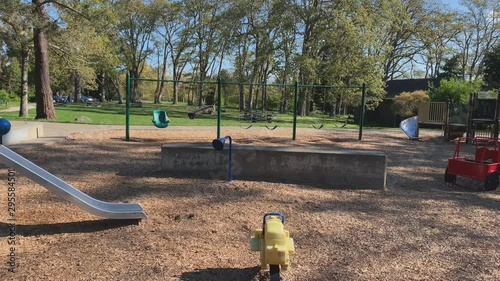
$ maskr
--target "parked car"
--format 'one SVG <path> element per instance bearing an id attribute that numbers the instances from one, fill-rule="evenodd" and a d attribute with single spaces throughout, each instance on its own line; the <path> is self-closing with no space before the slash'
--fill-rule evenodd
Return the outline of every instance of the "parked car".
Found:
<path id="1" fill-rule="evenodd" d="M 67 102 L 67 101 L 66 97 L 62 96 L 55 96 L 54 94 L 53 98 L 53 102 L 58 103 L 63 103 Z"/>
<path id="2" fill-rule="evenodd" d="M 81 96 L 81 101 L 84 102 L 93 102 L 94 100 L 94 98 L 90 96 L 81 95 L 83 96 Z"/>

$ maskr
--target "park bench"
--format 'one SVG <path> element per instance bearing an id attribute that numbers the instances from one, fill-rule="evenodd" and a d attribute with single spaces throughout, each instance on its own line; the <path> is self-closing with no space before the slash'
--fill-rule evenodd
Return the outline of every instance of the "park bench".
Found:
<path id="1" fill-rule="evenodd" d="M 143 108 L 142 107 L 142 102 L 140 101 L 133 101 L 135 102 L 131 102 L 130 106 L 133 107 Z"/>
<path id="2" fill-rule="evenodd" d="M 100 102 L 87 102 L 87 107 L 101 107 L 102 105 L 102 103 Z"/>
<path id="3" fill-rule="evenodd" d="M 67 102 L 54 102 L 54 106 L 58 106 L 56 107 L 62 106 L 66 107 L 67 106 Z"/>
<path id="4" fill-rule="evenodd" d="M 271 123 L 276 115 L 276 113 L 265 112 L 259 111 L 244 111 L 243 116 L 245 120 L 250 121 L 255 123 L 256 122 L 265 121 L 269 123 Z"/>

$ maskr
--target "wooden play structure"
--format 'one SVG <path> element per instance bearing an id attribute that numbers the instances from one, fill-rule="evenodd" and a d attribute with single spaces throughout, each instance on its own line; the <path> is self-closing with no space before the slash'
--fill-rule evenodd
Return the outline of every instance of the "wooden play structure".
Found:
<path id="1" fill-rule="evenodd" d="M 459 123 L 454 123 L 450 122 L 450 110 L 452 107 L 449 102 L 420 102 L 418 113 L 417 136 L 418 138 L 418 129 L 421 124 L 435 125 L 442 126 L 443 130 L 444 137 L 447 139 L 453 139 L 458 137 L 462 137 L 466 130 L 466 125 Z"/>
<path id="2" fill-rule="evenodd" d="M 466 135 L 467 141 L 476 137 L 498 138 L 499 132 L 500 102 L 500 93 L 495 97 L 490 93 L 486 92 L 470 93 L 469 105 L 456 104 L 452 104 L 448 102 L 423 102 L 419 104 L 418 115 L 402 121 L 406 123 L 402 128 L 411 139 L 417 139 L 420 125 L 427 125 L 442 126 L 444 138 L 449 140 Z M 407 131 L 413 132 L 409 136 Z M 409 129 L 413 127 L 417 129 Z"/>
<path id="3" fill-rule="evenodd" d="M 469 100 L 469 115 L 467 125 L 467 139 L 471 139 L 477 137 L 498 138 L 499 133 L 500 97 L 500 93 L 495 97 L 491 94 L 483 92 L 471 94 Z"/>

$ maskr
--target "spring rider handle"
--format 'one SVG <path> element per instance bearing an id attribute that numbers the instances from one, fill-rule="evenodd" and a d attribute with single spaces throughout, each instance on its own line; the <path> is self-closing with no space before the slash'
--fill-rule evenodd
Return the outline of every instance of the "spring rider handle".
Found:
<path id="1" fill-rule="evenodd" d="M 270 213 L 266 213 L 263 218 L 263 225 L 265 225 L 266 219 L 269 216 L 280 216 L 281 218 L 282 224 L 286 223 L 285 222 L 285 218 L 284 214 L 283 214 L 279 212 L 268 212 Z"/>

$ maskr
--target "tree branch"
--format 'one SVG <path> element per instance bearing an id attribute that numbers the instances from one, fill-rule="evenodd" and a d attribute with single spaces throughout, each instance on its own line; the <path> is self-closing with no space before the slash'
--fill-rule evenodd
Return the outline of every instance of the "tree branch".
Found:
<path id="1" fill-rule="evenodd" d="M 37 7 L 38 7 L 42 6 L 46 4 L 50 4 L 52 3 L 62 7 L 69 10 L 73 12 L 90 21 L 92 20 L 87 16 L 82 13 L 83 12 L 78 11 L 75 9 L 59 2 L 55 0 L 46 0 L 37 5 Z"/>

